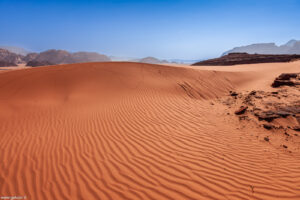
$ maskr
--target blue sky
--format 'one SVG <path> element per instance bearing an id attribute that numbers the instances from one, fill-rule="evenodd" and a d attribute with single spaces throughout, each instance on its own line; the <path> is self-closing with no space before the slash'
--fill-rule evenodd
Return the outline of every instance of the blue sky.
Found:
<path id="1" fill-rule="evenodd" d="M 153 56 L 165 59 L 175 58 L 184 59 L 198 59 L 215 57 L 232 47 L 254 43 L 267 42 L 274 42 L 281 45 L 291 39 L 300 39 L 300 0 L 163 0 L 151 0 L 114 0 L 108 1 L 84 0 L 80 1 L 62 0 L 45 0 L 41 1 L 27 0 L 0 0 L 0 45 L 11 45 L 24 47 L 34 51 L 42 51 L 48 49 L 64 49 L 70 51 L 94 51 L 109 55 L 131 57 L 138 57 Z"/>

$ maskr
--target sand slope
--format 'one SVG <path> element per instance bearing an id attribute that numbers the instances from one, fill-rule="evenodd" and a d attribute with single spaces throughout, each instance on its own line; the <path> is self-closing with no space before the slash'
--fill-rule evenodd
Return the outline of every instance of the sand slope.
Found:
<path id="1" fill-rule="evenodd" d="M 234 70 L 234 72 L 216 71 L 213 67 L 206 70 L 135 63 L 115 63 L 94 63 L 63 65 L 11 71 L 0 74 L 0 196 L 26 195 L 28 199 L 198 199 L 300 199 L 300 157 L 298 152 L 290 154 L 258 140 L 252 134 L 257 130 L 241 131 L 236 124 L 228 123 L 233 116 L 223 116 L 223 106 L 212 102 L 217 98 L 224 96 L 232 89 L 244 90 L 248 87 L 263 84 L 262 79 L 261 65 L 253 65 L 254 71 Z M 277 72 L 283 70 L 282 64 L 289 68 L 292 63 L 278 64 Z M 290 71 L 297 70 L 300 62 L 295 62 Z M 278 73 L 270 74 L 269 80 Z"/>

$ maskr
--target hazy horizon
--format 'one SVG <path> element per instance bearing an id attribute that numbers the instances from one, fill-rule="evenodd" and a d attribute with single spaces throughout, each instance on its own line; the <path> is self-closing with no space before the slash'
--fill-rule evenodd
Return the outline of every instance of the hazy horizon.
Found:
<path id="1" fill-rule="evenodd" d="M 49 49 L 62 49 L 73 52 L 78 51 L 90 51 L 112 56 L 137 58 L 151 56 L 163 59 L 200 59 L 220 56 L 224 52 L 234 47 L 257 43 L 266 43 L 273 42 L 280 46 L 292 39 L 299 39 L 300 31 L 299 21 L 300 15 L 298 11 L 300 7 L 300 2 L 295 0 L 281 1 L 277 0 L 273 1 L 264 0 L 260 1 L 236 1 L 232 0 L 222 1 L 185 1 L 136 1 L 132 0 L 122 1 L 70 1 L 66 0 L 60 1 L 30 1 L 0 0 L 0 10 L 5 20 L 1 20 L 0 24 L 3 28 L 0 33 L 0 46 L 18 46 L 33 51 L 43 51 Z"/>

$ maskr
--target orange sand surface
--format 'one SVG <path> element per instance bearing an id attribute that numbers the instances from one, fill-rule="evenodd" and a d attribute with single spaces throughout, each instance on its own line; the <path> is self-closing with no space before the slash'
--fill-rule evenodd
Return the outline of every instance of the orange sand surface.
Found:
<path id="1" fill-rule="evenodd" d="M 98 199 L 152 199 L 156 200 L 171 199 L 231 199 L 271 199 L 300 199 L 300 151 L 295 150 L 291 153 L 259 139 L 260 131 L 265 131 L 250 126 L 241 130 L 235 116 L 224 113 L 224 107 L 215 100 L 229 94 L 230 89 L 240 91 L 255 89 L 273 90 L 269 87 L 273 79 L 282 72 L 300 72 L 300 62 L 259 64 L 222 67 L 181 67 L 122 62 L 109 62 L 62 65 L 8 71 L 0 74 L 0 196 L 25 196 L 29 199 L 83 199 L 87 200 Z M 298 148 L 299 144 L 294 144 L 293 150 Z"/>

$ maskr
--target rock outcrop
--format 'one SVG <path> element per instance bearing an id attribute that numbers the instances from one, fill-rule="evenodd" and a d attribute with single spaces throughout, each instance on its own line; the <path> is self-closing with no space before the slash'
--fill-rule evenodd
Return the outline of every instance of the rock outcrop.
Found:
<path id="1" fill-rule="evenodd" d="M 9 51 L 10 52 L 20 55 L 25 56 L 31 52 L 23 48 L 14 46 L 0 46 L 1 49 L 5 49 Z"/>
<path id="2" fill-rule="evenodd" d="M 13 66 L 17 66 L 17 64 L 16 63 L 12 63 L 4 61 L 1 61 L 0 59 L 0 67 L 4 67 Z"/>
<path id="3" fill-rule="evenodd" d="M 92 52 L 82 52 L 70 53 L 66 51 L 62 50 L 47 50 L 49 51 L 45 51 L 38 54 L 35 53 L 29 54 L 24 58 L 27 62 L 34 61 L 35 64 L 41 63 L 41 64 L 45 63 L 58 64 L 67 64 L 76 63 L 93 62 L 97 62 L 110 61 L 110 58 L 104 55 Z"/>
<path id="4" fill-rule="evenodd" d="M 223 56 L 219 58 L 202 61 L 201 61 L 191 65 L 196 66 L 224 66 L 242 64 L 267 63 L 284 62 L 289 62 L 295 60 L 300 59 L 300 55 L 275 55 L 257 54 L 237 53 L 230 53 L 230 54 Z"/>
<path id="5" fill-rule="evenodd" d="M 282 86 L 291 86 L 300 85 L 300 73 L 284 73 L 280 75 L 274 80 L 273 84 L 272 82 L 272 87 L 275 88 Z"/>
<path id="6" fill-rule="evenodd" d="M 269 142 L 278 147 L 288 148 L 287 144 L 299 144 L 300 118 L 300 85 L 296 85 L 292 87 L 274 88 L 271 90 L 256 90 L 240 92 L 230 91 L 229 95 L 220 98 L 216 101 L 224 104 L 225 110 L 223 106 L 223 116 L 230 116 L 232 112 L 236 115 L 236 119 L 232 123 L 238 123 L 239 125 L 238 129 L 243 129 L 247 133 L 249 127 L 255 127 L 260 133 L 255 137 L 261 141 Z M 292 81 L 298 78 L 299 73 L 284 73 L 276 77 L 286 81 Z M 227 119 L 231 119 L 226 117 L 226 122 L 231 122 Z M 299 147 L 292 149 L 298 151 Z"/>
<path id="7" fill-rule="evenodd" d="M 16 65 L 23 62 L 23 56 L 21 55 L 16 54 L 9 51 L 5 49 L 0 49 L 0 67 L 11 66 L 18 66 Z"/>
<path id="8" fill-rule="evenodd" d="M 245 105 L 242 106 L 237 110 L 235 112 L 236 115 L 240 115 L 245 113 L 248 108 L 248 106 L 243 106 Z"/>
<path id="9" fill-rule="evenodd" d="M 23 58 L 24 62 L 28 63 L 28 62 L 33 60 L 37 58 L 36 57 L 40 54 L 36 53 L 30 53 L 28 54 Z"/>

